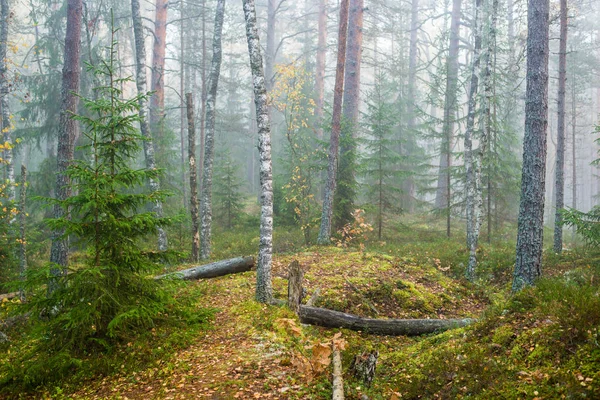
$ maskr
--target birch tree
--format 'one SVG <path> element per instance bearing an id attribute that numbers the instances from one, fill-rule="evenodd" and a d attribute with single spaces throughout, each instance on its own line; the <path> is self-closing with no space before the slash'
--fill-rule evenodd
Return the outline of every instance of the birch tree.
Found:
<path id="1" fill-rule="evenodd" d="M 57 168 L 55 194 L 58 201 L 63 201 L 70 197 L 72 192 L 70 179 L 67 174 L 67 169 L 73 159 L 75 142 L 78 135 L 78 123 L 71 116 L 76 113 L 79 100 L 77 93 L 79 92 L 81 67 L 80 61 L 82 16 L 82 0 L 67 0 L 67 21 L 64 52 L 64 61 L 62 73 L 61 108 L 59 120 L 59 129 L 57 155 Z M 64 229 L 55 229 L 52 234 L 52 241 L 50 261 L 58 266 L 50 271 L 54 276 L 58 276 L 66 272 L 66 268 L 68 264 L 69 242 Z M 59 205 L 54 205 L 54 219 L 69 218 L 68 212 Z M 53 291 L 53 283 L 51 282 L 48 291 Z"/>
<path id="2" fill-rule="evenodd" d="M 200 236 L 201 244 L 201 258 L 206 259 L 210 258 L 211 246 L 212 214 L 212 182 L 213 170 L 214 148 L 216 104 L 217 89 L 219 80 L 222 56 L 222 31 L 224 18 L 225 0 L 218 0 L 215 18 L 213 42 L 213 54 L 207 88 L 205 127 L 204 159 L 202 184 L 201 203 L 201 232 Z"/>
<path id="3" fill-rule="evenodd" d="M 243 0 L 244 13 L 246 24 L 246 32 L 253 83 L 259 141 L 260 162 L 261 208 L 260 237 L 257 270 L 256 297 L 257 301 L 264 303 L 271 301 L 273 294 L 271 275 L 273 239 L 273 195 L 270 124 L 267 96 L 260 43 L 258 34 L 255 4 L 254 0 Z"/>
<path id="4" fill-rule="evenodd" d="M 190 209 L 192 224 L 192 247 L 191 256 L 193 262 L 198 262 L 200 258 L 199 214 L 199 207 L 197 193 L 198 193 L 197 180 L 196 151 L 196 140 L 193 97 L 191 93 L 187 93 L 186 96 L 187 118 L 188 126 L 188 149 L 189 171 L 190 195 Z"/>
<path id="5" fill-rule="evenodd" d="M 1 118 L 2 118 L 1 129 L 3 133 L 3 140 L 5 144 L 9 144 L 5 147 L 4 154 L 4 160 L 6 164 L 6 174 L 8 201 L 15 201 L 15 191 L 14 187 L 15 183 L 14 168 L 12 145 L 12 124 L 10 118 L 10 114 L 8 97 L 9 93 L 7 57 L 8 39 L 8 28 L 10 16 L 10 12 L 8 0 L 0 0 L 0 96 Z"/>
<path id="6" fill-rule="evenodd" d="M 513 277 L 512 290 L 517 291 L 528 285 L 533 285 L 541 275 L 541 267 L 543 243 L 543 228 L 545 177 L 548 113 L 548 67 L 549 45 L 549 0 L 528 0 L 527 74 L 526 79 L 525 128 L 523 147 L 523 159 L 520 208 L 519 210 L 515 268 Z"/>
<path id="7" fill-rule="evenodd" d="M 323 206 L 320 229 L 318 239 L 318 244 L 326 244 L 330 242 L 333 210 L 333 203 L 336 184 L 337 161 L 339 148 L 339 140 L 341 129 L 341 117 L 344 81 L 346 50 L 346 45 L 348 21 L 349 7 L 349 0 L 342 0 L 340 4 L 339 24 L 338 33 L 338 47 L 336 71 L 333 106 L 332 125 L 328 157 L 328 163 L 327 180 L 325 185 Z"/>
<path id="8" fill-rule="evenodd" d="M 566 76 L 567 34 L 568 30 L 567 26 L 567 0 L 560 0 L 560 31 L 559 54 L 558 98 L 557 101 L 557 142 L 556 155 L 555 178 L 555 215 L 554 238 L 553 247 L 555 252 L 562 253 L 563 237 L 563 224 L 561 211 L 564 207 L 564 179 L 565 157 L 565 111 L 566 89 Z"/>
<path id="9" fill-rule="evenodd" d="M 142 135 L 145 139 L 143 142 L 143 146 L 146 168 L 150 170 L 156 169 L 155 153 L 155 149 L 150 126 L 147 118 L 148 102 L 146 94 L 147 93 L 146 72 L 146 53 L 144 41 L 144 37 L 139 0 L 131 0 L 136 62 L 136 85 L 138 93 L 138 97 L 140 124 L 140 130 Z M 166 251 L 168 247 L 168 242 L 166 233 L 163 227 L 158 227 L 158 249 L 161 251 Z M 153 210 L 159 218 L 163 216 L 163 209 L 161 200 L 158 199 L 153 202 Z M 155 192 L 160 191 L 160 183 L 158 179 L 150 177 L 149 180 L 150 191 Z"/>

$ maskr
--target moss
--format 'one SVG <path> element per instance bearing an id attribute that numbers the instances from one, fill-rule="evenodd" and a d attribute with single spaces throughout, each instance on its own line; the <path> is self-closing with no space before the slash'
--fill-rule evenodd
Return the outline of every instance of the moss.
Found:
<path id="1" fill-rule="evenodd" d="M 516 336 L 513 327 L 510 325 L 505 325 L 497 328 L 494 332 L 491 341 L 492 343 L 503 346 L 508 346 Z"/>

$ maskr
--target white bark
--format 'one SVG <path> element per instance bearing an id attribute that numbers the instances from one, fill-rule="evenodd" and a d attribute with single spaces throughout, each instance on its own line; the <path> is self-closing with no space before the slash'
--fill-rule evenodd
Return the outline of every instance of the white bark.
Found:
<path id="1" fill-rule="evenodd" d="M 273 198 L 270 124 L 262 56 L 258 32 L 254 0 L 243 0 L 243 5 L 246 24 L 246 31 L 253 82 L 259 143 L 260 163 L 261 208 L 260 238 L 257 272 L 256 300 L 265 303 L 272 299 L 273 294 L 271 278 L 273 226 Z"/>
<path id="2" fill-rule="evenodd" d="M 201 258 L 206 259 L 210 257 L 211 247 L 212 211 L 212 182 L 214 153 L 215 119 L 216 111 L 215 106 L 221 65 L 222 53 L 222 31 L 224 15 L 225 0 L 218 0 L 214 26 L 213 47 L 213 55 L 207 89 L 205 127 L 204 158 L 201 199 L 201 232 L 200 236 L 201 246 Z"/>
<path id="3" fill-rule="evenodd" d="M 141 17 L 139 0 L 131 0 L 136 59 L 136 83 L 138 94 L 143 95 L 147 94 L 146 69 L 146 54 L 144 42 L 143 26 Z M 148 101 L 144 95 L 139 98 L 139 106 L 140 128 L 142 135 L 145 139 L 143 143 L 144 154 L 145 156 L 146 168 L 153 170 L 156 169 L 155 155 L 155 151 L 147 115 Z M 158 249 L 161 251 L 166 251 L 168 246 L 167 236 L 164 228 L 158 227 Z M 158 217 L 163 217 L 162 201 L 156 200 L 153 205 L 153 210 Z M 150 190 L 153 192 L 160 190 L 160 182 L 150 177 L 149 182 Z"/>
<path id="4" fill-rule="evenodd" d="M 15 182 L 13 156 L 13 152 L 10 146 L 12 146 L 12 136 L 11 138 L 12 125 L 10 119 L 10 114 L 8 98 L 9 91 L 8 78 L 7 55 L 8 27 L 10 15 L 8 0 L 1 0 L 0 5 L 1 8 L 0 15 L 0 102 L 2 123 L 0 124 L 3 134 L 3 141 L 9 144 L 9 148 L 4 150 L 4 159 L 6 163 L 6 177 L 8 182 L 7 191 L 9 201 L 15 201 L 15 190 L 14 186 Z"/>

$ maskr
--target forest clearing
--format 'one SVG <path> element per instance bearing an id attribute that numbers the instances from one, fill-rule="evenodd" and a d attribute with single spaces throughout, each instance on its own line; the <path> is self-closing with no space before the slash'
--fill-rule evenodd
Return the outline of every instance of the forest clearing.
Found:
<path id="1" fill-rule="evenodd" d="M 600 32 L 600 0 L 337 0 L 145 0 L 0 0 L 0 395 L 2 399 L 481 399 L 600 399 Z"/>

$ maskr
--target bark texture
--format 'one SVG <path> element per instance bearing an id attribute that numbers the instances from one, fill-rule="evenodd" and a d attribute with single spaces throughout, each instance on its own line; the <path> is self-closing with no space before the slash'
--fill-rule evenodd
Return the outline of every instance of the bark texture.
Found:
<path id="1" fill-rule="evenodd" d="M 442 135 L 443 134 L 435 206 L 438 210 L 446 209 L 447 225 L 447 236 L 450 236 L 450 200 L 451 194 L 450 181 L 451 151 L 454 132 L 455 114 L 457 106 L 458 72 L 459 39 L 461 16 L 461 0 L 453 0 L 450 32 L 448 57 L 446 63 L 446 81 L 444 111 Z"/>
<path id="2" fill-rule="evenodd" d="M 541 263 L 543 244 L 543 228 L 544 206 L 548 105 L 549 0 L 528 0 L 527 75 L 525 117 L 525 127 L 520 208 L 519 212 L 515 267 L 512 287 L 513 291 L 517 291 L 528 285 L 532 285 L 541 274 Z"/>
<path id="3" fill-rule="evenodd" d="M 302 284 L 304 271 L 302 269 L 298 261 L 294 260 L 288 267 L 288 307 L 297 314 L 299 313 L 300 304 L 302 299 Z"/>
<path id="4" fill-rule="evenodd" d="M 318 244 L 326 244 L 330 242 L 333 211 L 333 204 L 336 182 L 337 163 L 339 148 L 339 141 L 341 129 L 341 117 L 344 86 L 345 63 L 346 57 L 346 47 L 349 7 L 349 0 L 341 0 L 340 7 L 338 38 L 338 46 L 336 72 L 332 118 L 332 128 L 330 136 L 330 141 L 328 157 L 328 161 L 327 180 L 325 185 L 322 215 L 320 228 L 318 239 Z"/>
<path id="5" fill-rule="evenodd" d="M 231 259 L 224 260 L 176 272 L 158 276 L 157 275 L 154 279 L 158 280 L 166 278 L 176 278 L 186 280 L 193 280 L 210 278 L 249 271 L 254 267 L 255 261 L 253 257 L 239 257 Z"/>
<path id="6" fill-rule="evenodd" d="M 555 252 L 562 253 L 563 237 L 563 224 L 561 211 L 564 207 L 564 179 L 565 157 L 565 111 L 566 89 L 566 70 L 567 36 L 568 29 L 567 26 L 567 0 L 560 0 L 560 28 L 559 61 L 558 93 L 557 106 L 557 139 L 554 195 L 555 193 L 555 205 L 556 209 L 555 214 L 554 240 L 553 247 Z"/>
<path id="7" fill-rule="evenodd" d="M 225 4 L 225 0 L 218 0 L 215 18 L 213 41 L 213 52 L 210 71 L 208 79 L 206 104 L 204 158 L 201 200 L 201 232 L 200 236 L 201 246 L 201 258 L 206 259 L 210 257 L 211 249 L 212 213 L 212 183 L 214 152 L 216 101 L 218 85 L 220 74 L 222 55 L 222 31 L 224 18 Z"/>
<path id="8" fill-rule="evenodd" d="M 164 101 L 165 97 L 164 86 L 165 61 L 166 47 L 166 33 L 167 19 L 169 0 L 156 0 L 155 5 L 154 38 L 152 61 L 151 90 L 154 92 L 150 100 L 150 122 L 154 130 L 161 123 L 164 116 Z"/>
<path id="9" fill-rule="evenodd" d="M 9 201 L 14 201 L 16 197 L 14 185 L 15 183 L 13 153 L 12 148 L 12 124 L 10 118 L 9 102 L 8 99 L 9 91 L 7 58 L 8 36 L 8 30 L 10 15 L 8 0 L 0 0 L 0 94 L 0 104 L 2 121 L 0 125 L 3 135 L 3 142 L 10 145 L 4 152 L 4 160 L 6 164 L 7 195 Z"/>
<path id="10" fill-rule="evenodd" d="M 27 217 L 26 210 L 27 188 L 28 185 L 27 180 L 27 169 L 25 165 L 21 165 L 21 180 L 19 204 L 19 218 L 20 242 L 19 249 L 20 271 L 21 279 L 24 279 L 27 268 L 27 253 L 26 230 L 26 225 Z M 23 289 L 21 287 L 20 294 L 21 301 L 25 301 Z"/>
<path id="11" fill-rule="evenodd" d="M 194 107 L 192 93 L 187 93 L 186 96 L 187 118 L 188 126 L 188 149 L 189 171 L 190 195 L 190 209 L 192 224 L 192 249 L 191 253 L 192 257 L 192 261 L 197 262 L 200 258 L 199 214 L 199 207 L 197 193 L 198 193 L 197 180 L 196 151 L 196 137 L 195 130 Z"/>
<path id="12" fill-rule="evenodd" d="M 340 350 L 333 341 L 332 346 L 332 364 L 333 368 L 332 377 L 332 400 L 344 400 L 344 391 L 343 376 L 342 363 Z"/>
<path id="13" fill-rule="evenodd" d="M 57 168 L 55 192 L 57 200 L 65 200 L 71 196 L 70 180 L 66 173 L 68 167 L 73 160 L 75 143 L 78 135 L 78 123 L 72 118 L 72 114 L 77 112 L 77 108 L 79 101 L 77 94 L 79 92 L 81 67 L 80 63 L 82 12 L 82 0 L 68 0 L 67 7 L 67 22 L 64 52 L 64 62 L 62 74 L 61 109 L 59 120 L 59 126 L 57 156 Z M 64 234 L 64 230 L 57 230 L 52 232 L 52 241 L 50 261 L 61 268 L 52 268 L 51 273 L 56 276 L 65 273 L 68 264 L 69 240 Z M 58 205 L 54 209 L 54 218 L 69 218 L 68 212 Z M 49 290 L 54 290 L 52 281 L 49 286 Z"/>
<path id="14" fill-rule="evenodd" d="M 399 335 L 414 336 L 436 332 L 443 331 L 468 325 L 475 321 L 468 319 L 380 319 L 364 318 L 354 315 L 326 309 L 306 306 L 301 306 L 300 311 L 300 320 L 303 323 L 332 328 L 343 328 L 375 334 L 390 335 Z"/>
<path id="15" fill-rule="evenodd" d="M 271 277 L 273 238 L 273 193 L 271 147 L 271 136 L 269 115 L 263 63 L 257 25 L 255 5 L 254 0 L 243 0 L 244 13 L 246 24 L 246 32 L 253 83 L 259 143 L 260 165 L 260 178 L 261 192 L 260 196 L 261 214 L 259 251 L 257 271 L 256 298 L 258 302 L 269 303 L 273 297 L 272 281 Z"/>
<path id="16" fill-rule="evenodd" d="M 347 37 L 346 64 L 344 79 L 343 118 L 340 144 L 340 155 L 338 176 L 335 198 L 336 218 L 335 225 L 339 228 L 352 221 L 352 213 L 355 207 L 356 193 L 356 147 L 355 140 L 357 133 L 359 116 L 360 84 L 363 28 L 364 0 L 349 0 L 349 17 Z"/>
<path id="17" fill-rule="evenodd" d="M 139 0 L 131 0 L 136 62 L 136 85 L 139 96 L 147 93 L 146 68 L 146 53 L 144 41 L 144 35 Z M 147 97 L 143 96 L 139 98 L 140 131 L 144 138 L 143 147 L 145 159 L 145 164 L 147 169 L 156 169 L 155 152 L 154 144 L 147 114 L 148 106 Z M 164 228 L 158 227 L 158 248 L 161 252 L 167 250 L 168 244 L 167 236 Z M 153 203 L 153 210 L 158 217 L 163 217 L 163 211 L 162 202 L 158 200 Z M 150 177 L 149 182 L 150 190 L 153 192 L 160 190 L 160 182 Z"/>
<path id="18" fill-rule="evenodd" d="M 319 0 L 318 34 L 318 39 L 316 60 L 316 64 L 315 68 L 316 72 L 315 90 L 316 94 L 316 105 L 315 109 L 317 138 L 323 139 L 324 91 L 325 72 L 327 48 L 327 0 Z"/>
<path id="19" fill-rule="evenodd" d="M 475 18 L 473 26 L 474 36 L 474 48 L 472 58 L 472 66 L 470 82 L 470 89 L 468 101 L 468 110 L 465 134 L 464 137 L 464 160 L 466 175 L 466 209 L 467 247 L 469 251 L 469 259 L 466 274 L 467 279 L 471 280 L 474 278 L 474 274 L 476 263 L 477 236 L 475 232 L 475 226 L 477 217 L 476 212 L 475 200 L 476 194 L 476 184 L 475 169 L 473 153 L 473 140 L 475 125 L 476 110 L 479 81 L 481 57 L 483 18 L 482 8 L 483 0 L 475 0 Z"/>

